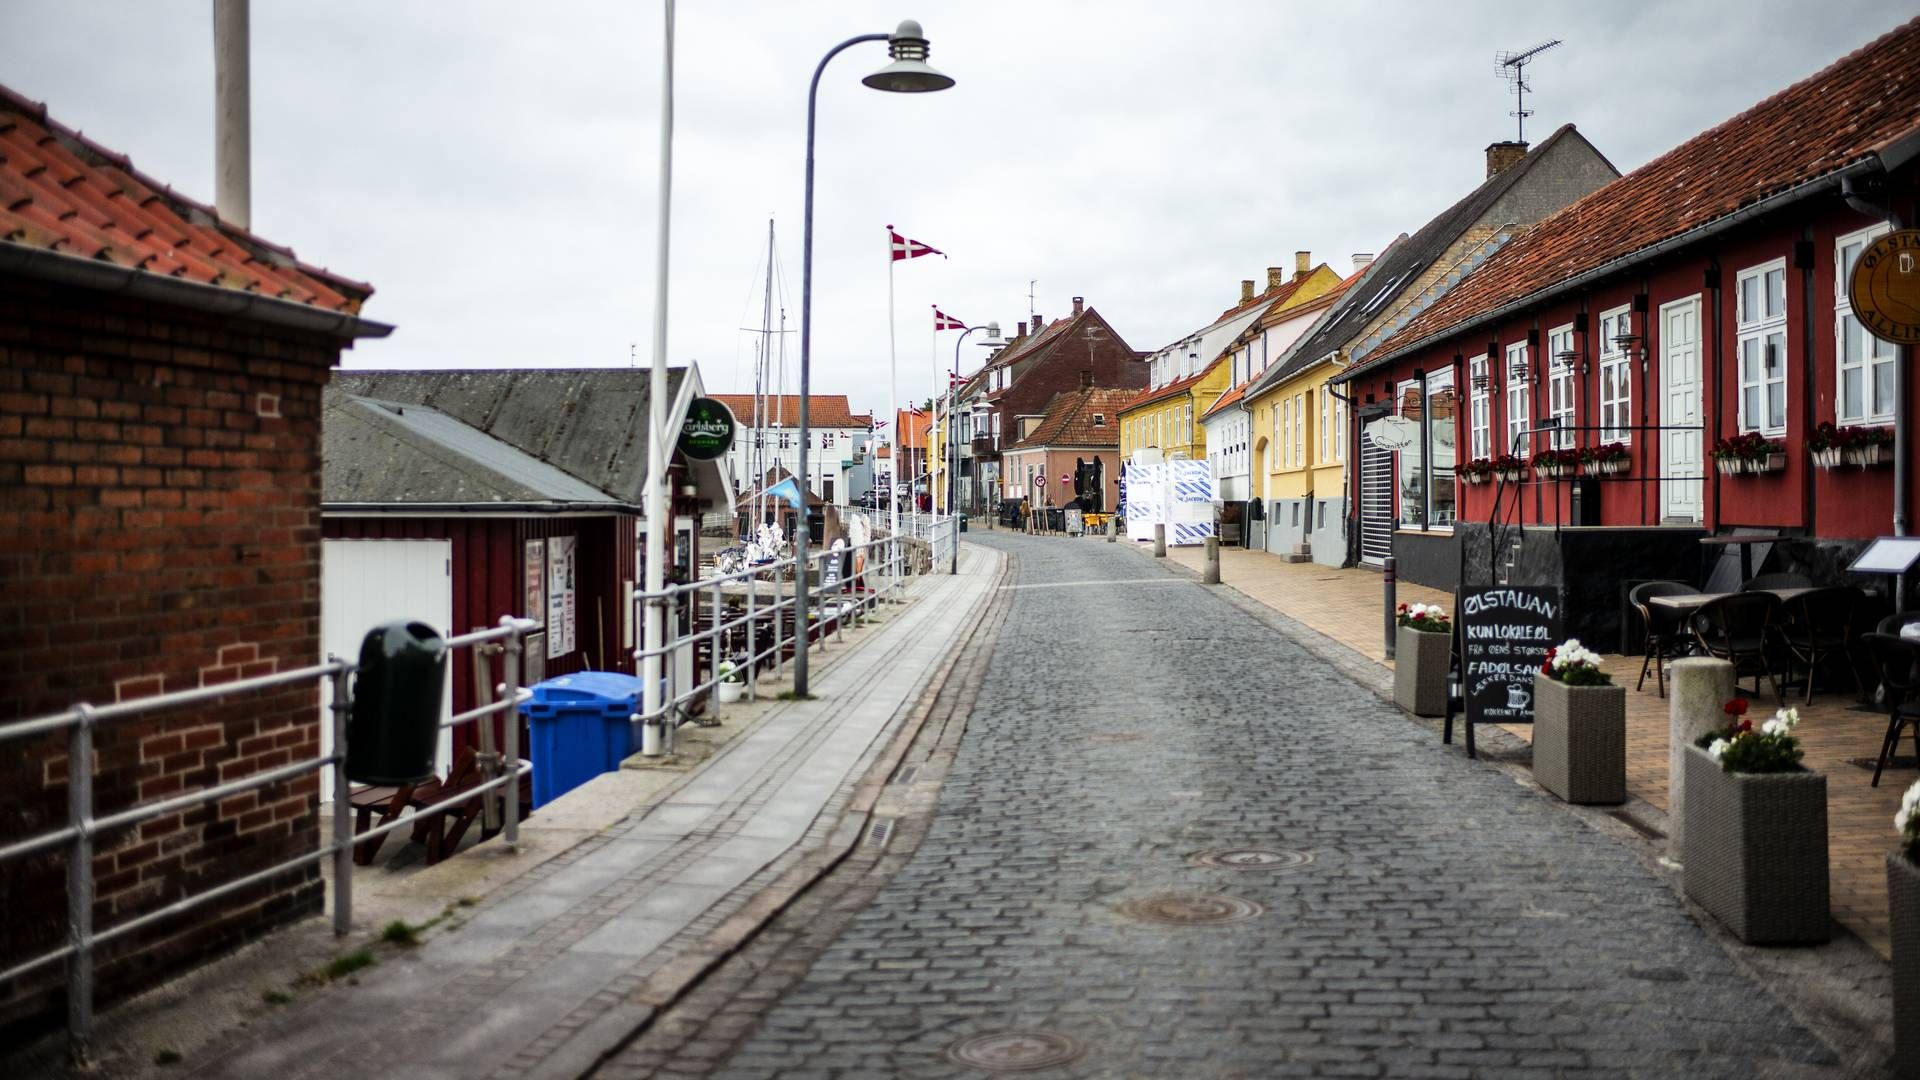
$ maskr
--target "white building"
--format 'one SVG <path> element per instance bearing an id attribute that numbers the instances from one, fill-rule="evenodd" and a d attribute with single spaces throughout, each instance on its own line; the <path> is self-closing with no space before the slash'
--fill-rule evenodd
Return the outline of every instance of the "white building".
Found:
<path id="1" fill-rule="evenodd" d="M 855 490 L 856 473 L 864 475 L 872 432 L 872 416 L 852 413 L 847 395 L 809 395 L 808 488 L 827 503 L 845 506 L 858 502 L 864 491 Z M 739 426 L 727 461 L 737 492 L 756 491 L 765 475 L 776 468 L 799 476 L 799 395 L 769 395 L 761 399 L 762 423 L 755 427 L 755 396 L 750 394 L 712 394 L 732 411 Z"/>

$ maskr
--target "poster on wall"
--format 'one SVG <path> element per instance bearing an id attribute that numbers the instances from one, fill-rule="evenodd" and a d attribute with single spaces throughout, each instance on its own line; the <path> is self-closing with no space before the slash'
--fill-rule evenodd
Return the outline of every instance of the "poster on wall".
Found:
<path id="1" fill-rule="evenodd" d="M 523 608 L 524 617 L 544 621 L 546 616 L 545 605 L 545 541 L 536 539 L 525 542 L 524 578 L 525 604 Z"/>
<path id="2" fill-rule="evenodd" d="M 547 657 L 556 658 L 575 651 L 576 597 L 575 580 L 577 537 L 553 537 L 548 542 L 547 585 Z"/>

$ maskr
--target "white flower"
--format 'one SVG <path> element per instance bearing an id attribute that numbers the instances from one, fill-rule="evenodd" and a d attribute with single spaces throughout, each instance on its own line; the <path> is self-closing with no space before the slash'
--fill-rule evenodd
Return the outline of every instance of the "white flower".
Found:
<path id="1" fill-rule="evenodd" d="M 1894 818 L 1894 824 L 1897 832 L 1903 835 L 1908 833 L 1910 823 L 1914 821 L 1914 813 L 1913 808 L 1903 805 Z"/>
<path id="2" fill-rule="evenodd" d="M 1759 734 L 1769 736 L 1785 736 L 1791 731 L 1791 725 L 1778 716 L 1764 720 L 1759 729 Z"/>
<path id="3" fill-rule="evenodd" d="M 1730 743 L 1727 739 L 1721 738 L 1716 740 L 1706 749 L 1710 756 L 1716 761 L 1720 761 L 1723 755 L 1730 745 Z"/>
<path id="4" fill-rule="evenodd" d="M 1912 810 L 1920 806 L 1920 782 L 1916 782 L 1905 791 L 1901 804 L 1903 809 Z"/>
<path id="5" fill-rule="evenodd" d="M 1789 731 L 1799 723 L 1799 716 L 1797 708 L 1786 708 L 1778 711 L 1771 722 L 1778 721 L 1782 726 L 1782 733 Z"/>

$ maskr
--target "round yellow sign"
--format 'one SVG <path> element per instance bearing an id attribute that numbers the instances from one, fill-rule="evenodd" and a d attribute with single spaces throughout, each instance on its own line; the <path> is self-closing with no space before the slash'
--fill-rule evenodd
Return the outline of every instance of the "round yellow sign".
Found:
<path id="1" fill-rule="evenodd" d="M 1849 298 L 1855 314 L 1866 329 L 1881 340 L 1898 344 L 1920 344 L 1920 230 L 1899 230 L 1881 237 L 1868 246 L 1859 256 L 1849 283 Z"/>

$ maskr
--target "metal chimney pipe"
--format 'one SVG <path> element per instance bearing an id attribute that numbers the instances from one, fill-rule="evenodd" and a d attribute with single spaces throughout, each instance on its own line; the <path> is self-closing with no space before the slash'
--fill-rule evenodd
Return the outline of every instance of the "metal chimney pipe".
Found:
<path id="1" fill-rule="evenodd" d="M 250 83 L 249 0 L 213 0 L 216 109 L 216 209 L 223 222 L 250 231 Z"/>

